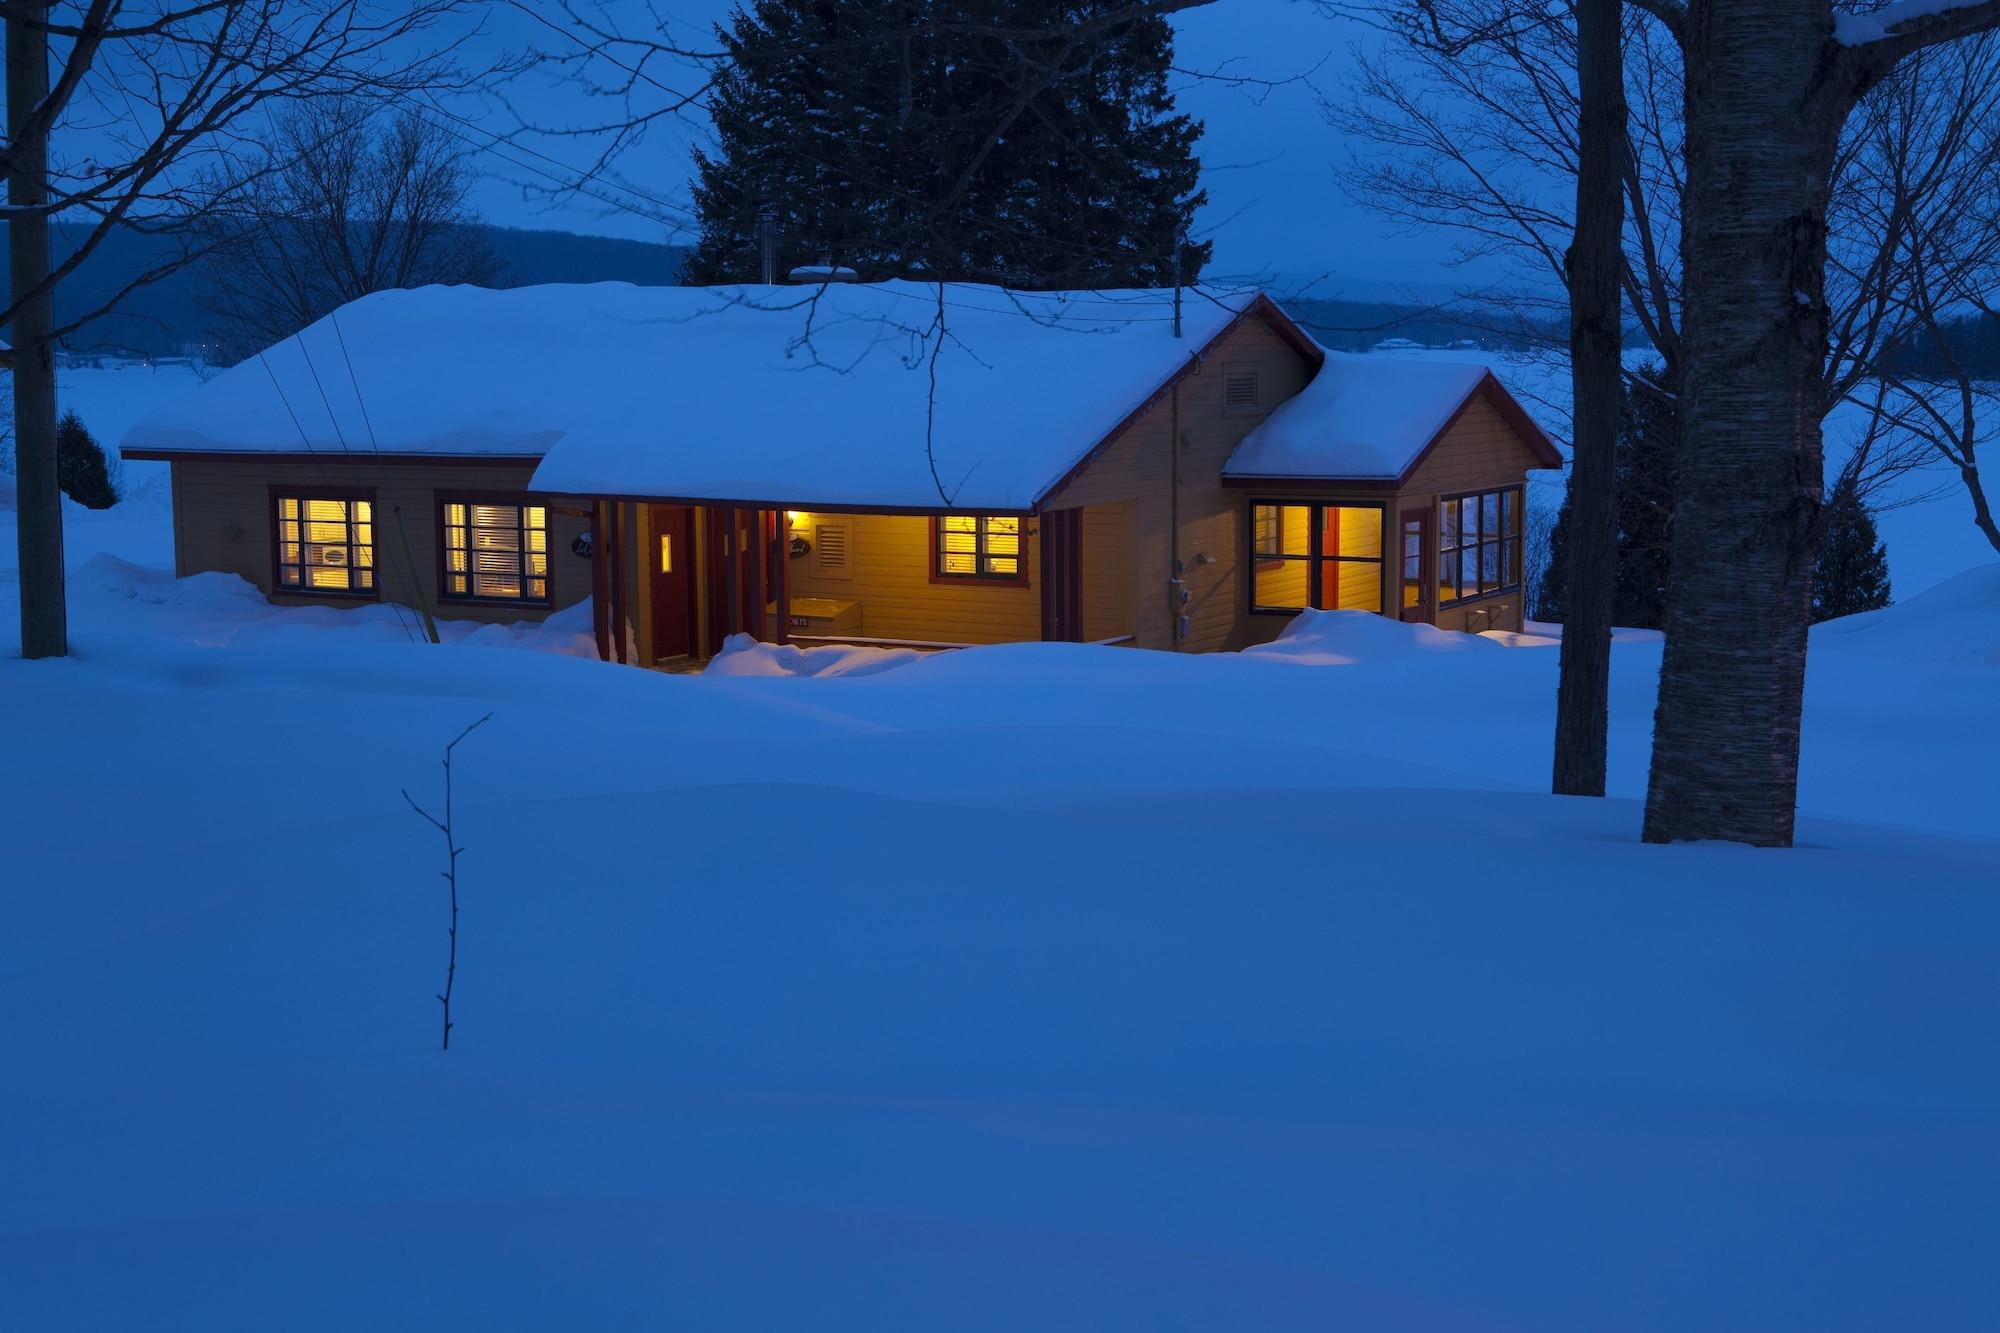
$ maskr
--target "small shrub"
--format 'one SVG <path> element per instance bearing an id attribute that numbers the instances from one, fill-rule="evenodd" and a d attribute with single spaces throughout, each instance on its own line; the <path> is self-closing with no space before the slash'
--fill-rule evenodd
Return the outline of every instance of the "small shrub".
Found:
<path id="1" fill-rule="evenodd" d="M 62 416 L 57 429 L 58 480 L 61 491 L 75 502 L 91 509 L 106 509 L 117 503 L 118 496 L 104 451 L 75 412 L 69 411 Z"/>
<path id="2" fill-rule="evenodd" d="M 1885 548 L 1867 503 L 1856 492 L 1851 479 L 1843 478 L 1829 499 L 1826 526 L 1814 567 L 1811 616 L 1813 623 L 1884 608 L 1892 602 Z"/>

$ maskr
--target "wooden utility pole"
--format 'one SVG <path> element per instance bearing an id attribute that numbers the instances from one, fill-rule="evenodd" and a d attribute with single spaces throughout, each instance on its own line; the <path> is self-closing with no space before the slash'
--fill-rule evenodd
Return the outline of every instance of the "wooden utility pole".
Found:
<path id="1" fill-rule="evenodd" d="M 1576 10 L 1579 99 L 1579 145 L 1574 237 L 1566 259 L 1573 394 L 1572 457 L 1567 525 L 1567 563 L 1552 785 L 1554 794 L 1603 796 L 1606 788 L 1611 623 L 1617 558 L 1616 453 L 1623 398 L 1621 347 L 1624 206 L 1623 187 L 1627 142 L 1627 105 L 1623 89 L 1622 0 L 1579 0 Z"/>
<path id="2" fill-rule="evenodd" d="M 25 3 L 10 7 L 6 23 L 6 68 L 9 135 L 5 157 L 8 196 L 11 291 L 17 301 L 12 318 L 14 426 L 16 453 L 21 646 L 24 659 L 67 655 L 62 518 L 57 466 L 55 373 L 51 337 L 54 321 L 50 260 L 47 177 L 48 123 L 40 113 L 49 95 L 47 30 L 41 23 L 24 21 Z"/>

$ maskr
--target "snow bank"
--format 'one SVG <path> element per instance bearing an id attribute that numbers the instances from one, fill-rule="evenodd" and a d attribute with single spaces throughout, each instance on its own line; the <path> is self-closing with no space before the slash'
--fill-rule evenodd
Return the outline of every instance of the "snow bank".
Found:
<path id="1" fill-rule="evenodd" d="M 1884 609 L 1828 621 L 1812 630 L 1812 649 L 1932 662 L 2000 666 L 2000 562 L 1964 572 L 1917 596 Z"/>
<path id="2" fill-rule="evenodd" d="M 1444 631 L 1429 625 L 1403 623 L 1374 613 L 1349 610 L 1305 611 L 1291 621 L 1274 642 L 1245 649 L 1241 657 L 1318 666 L 1339 666 L 1410 661 L 1437 655 L 1477 653 L 1494 646 L 1477 636 Z"/>
<path id="3" fill-rule="evenodd" d="M 858 645 L 828 645 L 804 648 L 760 642 L 743 633 L 727 637 L 722 650 L 706 666 L 703 674 L 742 677 L 831 677 L 872 675 L 914 662 L 926 654 L 907 648 L 886 648 Z"/>
<path id="4" fill-rule="evenodd" d="M 84 560 L 72 573 L 72 596 L 98 602 L 125 602 L 164 612 L 144 620 L 124 619 L 125 629 L 139 631 L 137 638 L 206 647 L 226 647 L 336 635 L 342 644 L 389 643 L 426 644 L 416 610 L 382 602 L 347 606 L 277 606 L 268 601 L 258 588 L 236 575 L 210 571 L 179 579 L 168 570 L 138 564 L 113 554 L 99 553 Z M 436 623 L 444 646 L 514 649 L 596 659 L 589 599 L 540 620 L 498 624 L 439 618 Z M 105 617 L 87 615 L 84 624 L 91 628 Z"/>

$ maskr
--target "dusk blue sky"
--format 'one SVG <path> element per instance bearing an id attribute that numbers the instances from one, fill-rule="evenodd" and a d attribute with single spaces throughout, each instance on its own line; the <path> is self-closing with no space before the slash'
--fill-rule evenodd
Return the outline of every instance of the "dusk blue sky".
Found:
<path id="1" fill-rule="evenodd" d="M 1335 177 L 1344 144 L 1320 113 L 1319 98 L 1340 95 L 1354 44 L 1370 37 L 1365 27 L 1331 18 L 1305 0 L 1223 0 L 1177 17 L 1177 63 L 1185 68 L 1296 82 L 1262 90 L 1188 77 L 1176 78 L 1181 106 L 1207 125 L 1200 149 L 1211 202 L 1201 222 L 1216 242 L 1215 274 L 1270 272 L 1293 280 L 1335 269 L 1339 275 L 1320 290 L 1358 296 L 1451 282 L 1449 239 L 1433 230 L 1410 235 L 1346 200 Z M 581 166 L 596 152 L 593 141 L 539 135 L 512 152 L 513 162 L 484 154 L 478 204 L 494 221 L 517 226 L 551 226 L 621 236 L 676 240 L 659 218 L 686 207 L 689 150 L 705 130 L 699 117 L 659 125 L 616 164 L 622 185 L 603 180 L 595 188 L 612 204 L 572 198 L 555 204 L 532 195 L 555 160 Z M 582 126 L 615 114 L 572 70 L 527 75 L 513 83 L 509 96 L 525 116 L 548 126 Z M 627 32 L 657 31 L 663 17 L 682 45 L 712 46 L 707 29 L 734 7 L 726 0 L 678 0 L 657 9 L 636 0 L 605 0 L 603 12 Z M 482 53 L 575 50 L 565 37 L 517 7 L 497 3 L 488 13 Z M 656 65 L 649 71 L 667 87 L 693 86 L 701 77 L 693 68 Z M 476 113 L 478 123 L 498 129 L 510 123 L 505 111 L 490 105 Z M 535 11 L 561 22 L 560 10 L 548 0 Z"/>

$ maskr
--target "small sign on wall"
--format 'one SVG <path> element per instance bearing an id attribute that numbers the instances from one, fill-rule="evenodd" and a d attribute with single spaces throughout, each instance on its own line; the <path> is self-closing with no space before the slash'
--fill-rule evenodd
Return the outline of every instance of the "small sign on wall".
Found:
<path id="1" fill-rule="evenodd" d="M 574 538 L 570 545 L 570 549 L 575 556 L 589 559 L 593 553 L 593 534 L 589 531 L 584 531 Z"/>

